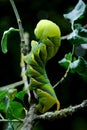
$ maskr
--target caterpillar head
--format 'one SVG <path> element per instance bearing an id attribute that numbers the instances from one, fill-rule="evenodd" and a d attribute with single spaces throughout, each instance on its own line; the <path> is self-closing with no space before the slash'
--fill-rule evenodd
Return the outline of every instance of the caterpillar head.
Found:
<path id="1" fill-rule="evenodd" d="M 40 20 L 37 25 L 34 31 L 34 33 L 37 39 L 41 40 L 40 41 L 48 37 L 57 37 L 55 36 L 60 37 L 61 33 L 60 34 L 60 30 L 58 26 L 59 25 L 57 25 L 51 21 L 49 20 Z"/>
<path id="2" fill-rule="evenodd" d="M 47 60 L 51 59 L 57 52 L 60 46 L 60 37 L 61 33 L 59 28 L 56 24 L 49 20 L 40 20 L 36 27 L 34 31 L 36 38 L 40 40 L 40 42 L 45 44 L 48 49 L 48 51 Z"/>

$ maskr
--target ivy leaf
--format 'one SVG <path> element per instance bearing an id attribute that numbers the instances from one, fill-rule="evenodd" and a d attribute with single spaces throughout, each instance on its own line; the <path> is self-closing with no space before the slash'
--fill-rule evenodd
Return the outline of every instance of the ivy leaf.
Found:
<path id="1" fill-rule="evenodd" d="M 87 81 L 87 62 L 83 57 L 79 56 L 77 60 L 71 63 L 70 66 L 71 72 L 75 72 L 79 74 L 84 80 L 86 79 Z"/>
<path id="2" fill-rule="evenodd" d="M 64 14 L 64 16 L 65 18 L 70 20 L 72 27 L 73 32 L 71 33 L 67 36 L 67 40 L 70 40 L 73 44 L 78 45 L 87 43 L 87 29 L 86 29 L 79 24 L 74 24 L 74 21 L 81 17 L 83 15 L 86 8 L 86 7 L 85 3 L 81 0 L 79 0 L 79 1 L 73 10 L 67 14 Z"/>
<path id="3" fill-rule="evenodd" d="M 67 69 L 69 67 L 71 73 L 76 73 L 81 76 L 84 80 L 87 80 L 87 62 L 83 57 L 79 56 L 77 60 L 76 58 L 76 60 L 71 62 L 71 61 L 69 58 L 68 60 L 66 56 L 69 56 L 69 54 L 66 54 L 63 59 L 58 62 L 60 65 Z"/>
<path id="4" fill-rule="evenodd" d="M 65 18 L 70 20 L 70 21 L 73 26 L 74 21 L 78 19 L 81 15 L 83 15 L 84 12 L 86 7 L 85 3 L 81 0 L 79 0 L 79 1 L 73 10 L 67 14 L 64 14 L 64 16 Z"/>
<path id="5" fill-rule="evenodd" d="M 1 45 L 2 51 L 3 53 L 7 53 L 7 43 L 8 35 L 13 31 L 19 31 L 19 30 L 12 27 L 10 28 L 8 29 L 10 30 L 5 31 L 3 34 L 1 41 Z"/>
<path id="6" fill-rule="evenodd" d="M 23 101 L 24 101 L 24 96 L 26 93 L 26 91 L 24 90 L 21 91 L 16 94 L 16 97 Z"/>
<path id="7" fill-rule="evenodd" d="M 5 130 L 21 130 L 23 126 L 23 123 L 21 122 L 9 122 L 5 125 L 8 125 L 4 127 L 6 127 Z"/>
<path id="8" fill-rule="evenodd" d="M 9 102 L 10 100 L 14 100 L 15 96 L 17 92 L 17 90 L 15 89 L 10 89 L 6 88 L 8 89 L 0 89 L 0 111 L 4 112 L 4 114 L 7 110 L 9 106 Z"/>
<path id="9" fill-rule="evenodd" d="M 2 91 L 1 89 L 0 92 L 0 111 L 2 112 L 6 112 L 8 101 L 8 95 L 7 97 L 8 91 L 6 90 Z"/>
<path id="10" fill-rule="evenodd" d="M 86 29 L 79 24 L 75 24 L 75 30 L 72 30 L 74 31 L 67 36 L 67 40 L 69 40 L 74 44 L 76 45 L 85 44 L 87 43 L 87 29 Z"/>
<path id="11" fill-rule="evenodd" d="M 10 102 L 6 115 L 7 113 L 6 117 L 9 119 L 19 119 L 24 118 L 25 114 L 23 105 L 20 103 L 19 102 L 10 100 Z"/>
<path id="12" fill-rule="evenodd" d="M 66 54 L 65 54 L 64 58 L 58 62 L 60 65 L 67 69 L 70 63 L 72 58 L 72 54 L 70 53 Z"/>

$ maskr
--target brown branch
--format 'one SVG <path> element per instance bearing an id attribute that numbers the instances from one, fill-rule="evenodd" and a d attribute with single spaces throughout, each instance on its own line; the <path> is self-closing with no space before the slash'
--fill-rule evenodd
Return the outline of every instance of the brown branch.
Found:
<path id="1" fill-rule="evenodd" d="M 32 130 L 33 126 L 35 122 L 35 118 L 37 117 L 36 112 L 36 107 L 35 106 L 37 105 L 34 104 L 32 105 L 31 106 L 29 112 L 25 118 L 24 120 L 24 124 L 22 129 L 20 130 Z"/>
<path id="2" fill-rule="evenodd" d="M 36 114 L 36 108 L 34 103 L 30 108 L 29 112 L 24 120 L 24 125 L 22 129 L 23 130 L 32 130 L 33 126 L 37 120 L 47 120 L 51 121 L 55 119 L 59 119 L 69 116 L 67 115 L 71 115 L 77 111 L 86 107 L 87 107 L 87 100 L 84 100 L 81 104 L 73 106 L 69 106 L 68 108 L 60 109 L 59 111 L 51 112 L 47 112 L 43 114 L 39 115 Z"/>
<path id="3" fill-rule="evenodd" d="M 75 112 L 85 107 L 87 107 L 87 100 L 84 100 L 81 104 L 73 106 L 70 106 L 67 108 L 62 109 L 58 111 L 52 112 L 48 112 L 44 114 L 37 116 L 36 120 L 37 119 L 50 120 L 58 119 L 66 117 L 69 115 L 71 115 Z"/>
<path id="4" fill-rule="evenodd" d="M 58 111 L 52 112 L 48 112 L 44 114 L 40 115 L 39 115 L 35 118 L 40 120 L 41 119 L 46 120 L 50 120 L 63 118 L 69 116 L 67 115 L 71 115 L 75 112 L 85 107 L 87 107 L 87 100 L 84 100 L 81 104 L 73 106 L 70 106 L 67 108 L 62 109 Z"/>

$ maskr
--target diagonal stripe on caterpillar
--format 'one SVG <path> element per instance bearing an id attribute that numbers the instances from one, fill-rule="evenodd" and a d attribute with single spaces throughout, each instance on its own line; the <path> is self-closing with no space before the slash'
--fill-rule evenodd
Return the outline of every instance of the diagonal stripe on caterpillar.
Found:
<path id="1" fill-rule="evenodd" d="M 47 76 L 45 68 L 47 61 L 53 57 L 57 52 L 59 48 L 60 44 L 60 30 L 58 26 L 54 23 L 49 20 L 40 20 L 36 27 L 34 31 L 36 38 L 39 39 L 39 42 L 32 40 L 31 43 L 31 50 L 29 54 L 25 57 L 25 61 L 27 64 L 27 77 L 28 75 L 30 79 L 29 88 L 31 91 L 34 90 L 38 98 L 38 104 L 36 106 L 37 110 L 41 113 L 43 113 L 47 111 L 51 108 L 56 104 L 56 109 L 58 110 L 60 108 L 60 104 L 59 100 L 58 100 L 54 90 Z"/>

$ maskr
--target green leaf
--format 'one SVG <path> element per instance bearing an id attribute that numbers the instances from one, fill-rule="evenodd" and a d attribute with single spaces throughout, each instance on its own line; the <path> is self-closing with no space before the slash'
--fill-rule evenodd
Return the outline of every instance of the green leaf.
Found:
<path id="1" fill-rule="evenodd" d="M 16 93 L 17 95 L 17 89 L 8 89 L 8 93 L 9 99 L 14 100 L 15 98 Z"/>
<path id="2" fill-rule="evenodd" d="M 78 19 L 79 17 L 83 15 L 84 12 L 86 7 L 85 3 L 81 0 L 79 0 L 79 1 L 73 10 L 67 14 L 64 14 L 64 16 L 65 18 L 70 20 L 70 21 L 73 26 L 74 21 Z"/>
<path id="3" fill-rule="evenodd" d="M 7 115 L 6 115 L 8 119 L 20 119 L 25 117 L 25 115 L 24 108 L 22 104 L 16 101 L 12 101 L 11 99 L 7 112 Z"/>
<path id="4" fill-rule="evenodd" d="M 72 54 L 70 53 L 66 54 L 65 53 L 65 58 L 70 61 L 72 60 Z"/>
<path id="5" fill-rule="evenodd" d="M 1 89 L 0 92 L 0 100 L 1 102 L 6 95 L 7 95 L 8 91 L 6 90 L 2 91 Z"/>
<path id="6" fill-rule="evenodd" d="M 87 43 L 87 29 L 86 29 L 79 24 L 75 24 L 75 30 L 73 30 L 73 32 L 69 35 L 67 36 L 67 40 L 69 40 L 74 44 L 76 45 L 85 44 Z"/>
<path id="7" fill-rule="evenodd" d="M 71 60 L 68 60 L 66 57 L 66 55 L 70 55 L 68 54 L 66 54 L 65 57 L 61 60 L 59 62 L 60 65 L 67 69 L 68 67 L 69 64 L 69 67 L 71 73 L 76 73 L 82 77 L 86 82 L 87 79 L 87 62 L 83 57 L 79 56 L 77 60 L 71 62 Z"/>
<path id="8" fill-rule="evenodd" d="M 14 99 L 17 92 L 17 90 L 15 89 L 2 89 L 4 90 L 0 90 L 0 111 L 4 112 L 5 114 L 7 110 L 8 109 L 10 100 L 13 100 Z"/>
<path id="9" fill-rule="evenodd" d="M 24 96 L 26 92 L 27 91 L 23 90 L 19 92 L 16 94 L 16 97 L 23 101 L 24 101 Z"/>
<path id="10" fill-rule="evenodd" d="M 73 69 L 74 71 L 75 72 L 76 72 L 85 79 L 86 78 L 87 80 L 87 62 L 83 57 L 79 56 L 77 60 L 71 63 L 70 68 L 72 73 Z"/>
<path id="11" fill-rule="evenodd" d="M 9 100 L 8 99 L 8 95 L 7 97 L 8 91 L 7 90 L 1 91 L 0 89 L 0 111 L 2 112 L 6 112 L 7 107 Z"/>
<path id="12" fill-rule="evenodd" d="M 21 122 L 8 122 L 7 126 L 5 126 L 5 130 L 21 130 L 23 126 L 23 123 Z"/>
<path id="13" fill-rule="evenodd" d="M 71 53 L 67 53 L 69 54 L 65 54 L 64 58 L 58 62 L 60 65 L 67 69 L 70 63 L 71 63 L 72 55 Z"/>
<path id="14" fill-rule="evenodd" d="M 13 31 L 19 31 L 19 30 L 12 27 L 10 28 L 8 28 L 10 29 L 4 32 L 1 40 L 1 44 L 2 52 L 5 53 L 7 52 L 7 43 L 8 35 Z"/>

